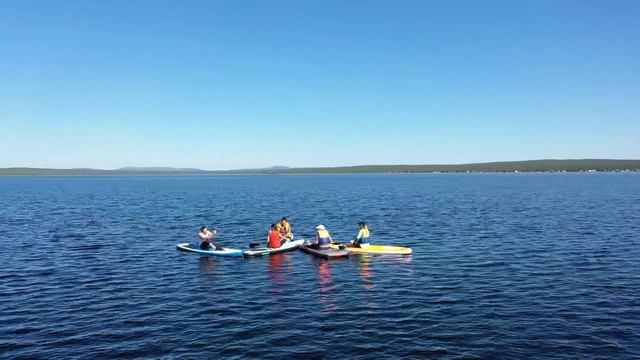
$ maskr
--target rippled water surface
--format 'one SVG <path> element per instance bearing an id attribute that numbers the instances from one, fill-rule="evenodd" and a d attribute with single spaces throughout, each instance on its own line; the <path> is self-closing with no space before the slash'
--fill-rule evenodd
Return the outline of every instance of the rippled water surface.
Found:
<path id="1" fill-rule="evenodd" d="M 197 358 L 379 358 L 383 357 L 506 358 L 640 358 L 640 174 L 433 174 L 429 175 L 354 175 L 165 177 L 0 177 L 0 340 L 0 358 Z M 339 260 L 319 260 L 299 251 L 255 259 L 203 257 L 176 251 L 175 244 L 194 240 L 200 223 L 216 225 L 222 245 L 242 248 L 263 239 L 270 223 L 287 215 L 298 238 L 311 237 L 315 224 L 325 224 L 338 242 L 354 237 L 359 219 L 369 221 L 374 243 L 411 246 L 415 254 L 407 257 L 362 256 Z"/>

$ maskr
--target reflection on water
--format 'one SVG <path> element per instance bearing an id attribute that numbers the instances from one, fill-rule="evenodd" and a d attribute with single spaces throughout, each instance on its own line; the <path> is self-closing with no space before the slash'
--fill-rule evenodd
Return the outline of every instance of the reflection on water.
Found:
<path id="1" fill-rule="evenodd" d="M 12 247 L 0 253 L 0 358 L 234 358 L 423 358 L 491 358 L 640 359 L 638 340 L 640 279 L 638 275 L 640 181 L 639 174 L 510 174 L 227 176 L 113 178 L 109 177 L 0 177 L 0 235 Z M 300 229 L 313 229 L 320 221 L 331 224 L 336 239 L 351 235 L 355 212 L 375 225 L 380 242 L 414 247 L 413 256 L 374 255 L 324 261 L 298 251 L 279 256 L 250 259 L 213 257 L 177 252 L 174 245 L 193 235 L 199 223 L 215 221 L 235 239 L 222 241 L 229 246 L 264 240 L 255 238 L 263 227 L 255 221 L 275 212 L 290 215 Z M 33 245 L 33 219 L 39 219 L 37 241 L 51 236 L 55 243 L 35 248 L 35 252 L 22 250 Z M 150 241 L 158 245 L 152 257 L 148 252 Z M 266 201 L 286 197 L 286 201 Z M 403 229 L 401 237 L 393 229 Z"/>
<path id="2" fill-rule="evenodd" d="M 377 263 L 391 264 L 396 265 L 397 271 L 401 274 L 404 279 L 408 280 L 413 279 L 414 275 L 414 270 L 412 265 L 412 255 L 406 255 L 398 256 L 390 255 L 386 256 L 381 256 L 380 260 L 377 260 Z"/>
<path id="3" fill-rule="evenodd" d="M 336 306 L 332 296 L 332 292 L 337 286 L 333 283 L 333 279 L 331 273 L 330 264 L 329 260 L 322 259 L 319 260 L 318 269 L 319 293 L 319 298 L 320 302 L 324 305 L 324 313 L 332 313 L 337 310 L 337 306 Z"/>
<path id="4" fill-rule="evenodd" d="M 216 260 L 211 257 L 207 256 L 200 256 L 199 263 L 199 269 L 202 274 L 211 275 L 215 275 L 217 272 L 217 267 L 218 265 Z"/>
<path id="5" fill-rule="evenodd" d="M 356 263 L 358 274 L 364 289 L 362 303 L 363 308 L 367 309 L 367 312 L 371 314 L 377 311 L 378 307 L 376 301 L 375 302 L 377 296 L 374 292 L 376 285 L 372 276 L 372 255 L 357 255 L 353 257 L 356 259 Z"/>
<path id="6" fill-rule="evenodd" d="M 284 270 L 285 271 L 283 264 L 287 261 L 286 256 L 287 254 L 274 254 L 269 256 L 268 271 L 272 282 L 272 286 L 270 290 L 273 292 L 283 292 L 283 286 L 286 282 Z"/>
<path id="7" fill-rule="evenodd" d="M 370 256 L 366 255 L 358 256 L 357 262 L 357 266 L 359 273 L 361 279 L 365 290 L 370 291 L 374 290 L 376 286 L 373 282 L 371 278 L 371 267 Z"/>

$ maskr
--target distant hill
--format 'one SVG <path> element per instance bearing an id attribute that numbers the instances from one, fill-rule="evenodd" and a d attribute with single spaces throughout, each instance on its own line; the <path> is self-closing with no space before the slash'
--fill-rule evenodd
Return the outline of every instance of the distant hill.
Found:
<path id="1" fill-rule="evenodd" d="M 183 172 L 201 172 L 205 170 L 194 168 L 185 168 L 163 167 L 122 167 L 116 170 L 117 171 L 157 171 L 176 172 L 174 171 Z"/>
<path id="2" fill-rule="evenodd" d="M 450 172 L 562 172 L 619 171 L 640 171 L 640 160 L 590 159 L 581 159 L 577 160 L 539 160 L 443 165 L 370 165 L 338 167 L 290 168 L 282 166 L 276 166 L 268 168 L 220 171 L 211 171 L 187 168 L 157 167 L 126 167 L 115 170 L 104 170 L 80 168 L 74 169 L 49 169 L 20 167 L 8 168 L 0 168 L 0 175 L 25 176 L 31 175 L 54 176 L 94 176 L 98 175 L 119 176 L 125 176 L 156 175 L 161 176 L 184 175 L 227 175 L 250 174 L 311 174 L 334 173 L 427 173 Z"/>
<path id="3" fill-rule="evenodd" d="M 241 173 L 254 172 L 275 171 L 294 169 L 286 166 L 270 166 L 272 167 L 260 168 L 255 168 L 239 169 L 227 170 L 230 172 L 236 172 Z"/>

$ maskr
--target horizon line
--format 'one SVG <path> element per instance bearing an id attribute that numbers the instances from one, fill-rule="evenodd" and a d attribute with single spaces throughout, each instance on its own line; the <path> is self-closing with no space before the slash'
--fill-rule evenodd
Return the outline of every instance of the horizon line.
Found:
<path id="1" fill-rule="evenodd" d="M 454 163 L 422 163 L 410 164 L 406 163 L 396 164 L 368 164 L 346 165 L 316 166 L 297 166 L 277 165 L 262 167 L 229 168 L 227 169 L 207 169 L 188 166 L 163 166 L 159 165 L 143 166 L 122 166 L 110 169 L 87 167 L 46 167 L 18 166 L 0 167 L 0 169 L 26 169 L 49 170 L 87 170 L 110 171 L 155 171 L 180 172 L 199 171 L 224 172 L 262 170 L 285 170 L 308 169 L 324 169 L 343 168 L 366 167 L 380 167 L 395 166 L 400 167 L 423 166 L 457 166 L 480 165 L 502 163 L 549 161 L 640 161 L 640 159 L 628 158 L 546 158 L 542 159 L 511 160 L 495 161 L 472 162 Z"/>

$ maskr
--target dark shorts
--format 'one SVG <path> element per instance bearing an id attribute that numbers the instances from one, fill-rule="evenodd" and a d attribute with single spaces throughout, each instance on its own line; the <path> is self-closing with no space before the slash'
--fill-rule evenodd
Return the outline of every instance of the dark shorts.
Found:
<path id="1" fill-rule="evenodd" d="M 359 248 L 361 244 L 364 244 L 365 246 L 369 244 L 369 239 L 367 238 L 360 238 L 362 239 L 357 239 L 353 242 L 353 246 Z"/>

